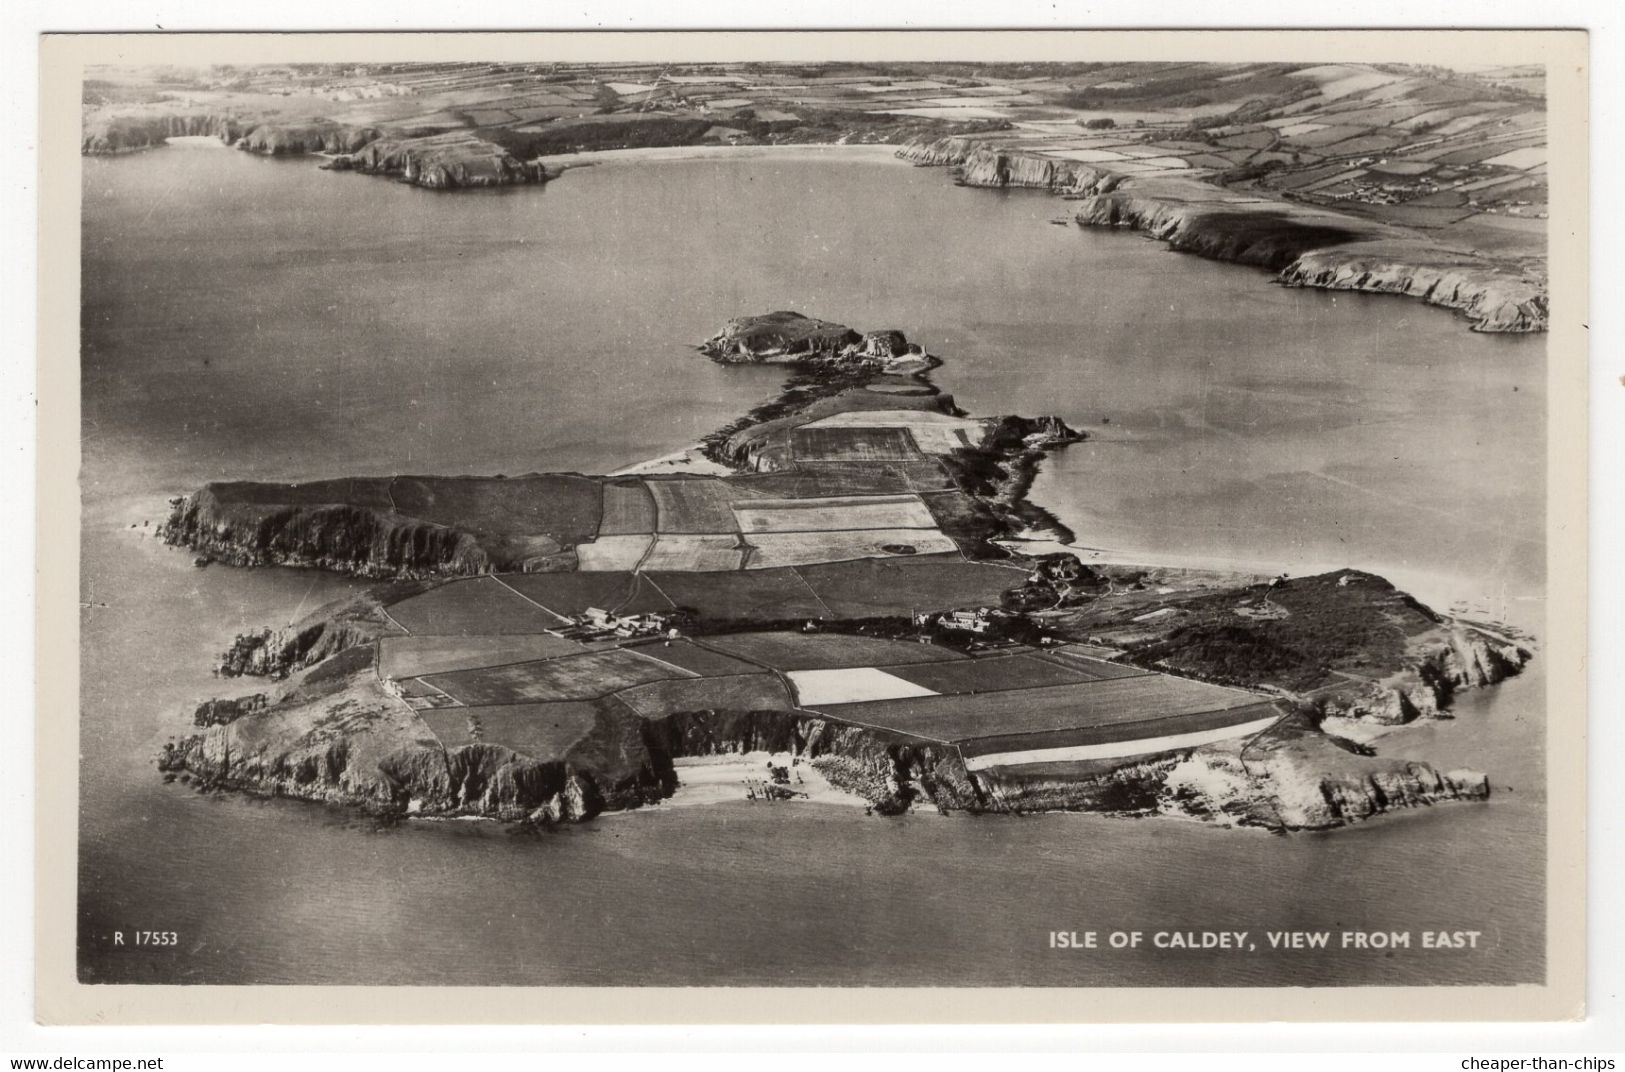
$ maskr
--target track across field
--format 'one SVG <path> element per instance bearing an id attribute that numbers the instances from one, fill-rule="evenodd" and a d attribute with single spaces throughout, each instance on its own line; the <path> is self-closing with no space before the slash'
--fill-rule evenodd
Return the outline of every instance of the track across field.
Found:
<path id="1" fill-rule="evenodd" d="M 651 578 L 675 605 L 693 610 L 700 618 L 757 621 L 815 620 L 831 615 L 793 568 L 782 568 L 724 573 L 654 573 Z"/>
<path id="2" fill-rule="evenodd" d="M 558 759 L 591 730 L 597 718 L 597 710 L 588 701 L 507 705 L 494 707 L 467 707 L 420 711 L 419 716 L 433 731 L 443 746 L 449 749 L 475 744 L 498 745 L 537 759 Z"/>
<path id="3" fill-rule="evenodd" d="M 389 616 L 410 633 L 419 636 L 467 636 L 539 633 L 562 624 L 560 617 L 529 601 L 492 577 L 479 577 L 466 580 L 451 581 L 388 607 Z"/>
<path id="4" fill-rule="evenodd" d="M 694 534 L 727 533 L 737 531 L 731 504 L 749 494 L 723 480 L 714 478 L 647 479 L 646 484 L 656 503 L 658 530 L 663 533 Z"/>
<path id="5" fill-rule="evenodd" d="M 399 680 L 452 671 L 540 659 L 586 651 L 578 642 L 544 633 L 533 634 L 486 636 L 425 636 L 385 637 L 380 640 L 379 672 L 382 676 Z"/>
<path id="6" fill-rule="evenodd" d="M 759 672 L 760 668 L 755 665 L 707 648 L 690 640 L 672 640 L 635 644 L 628 648 L 644 656 L 702 676 L 725 676 Z"/>
<path id="7" fill-rule="evenodd" d="M 648 535 L 607 535 L 599 537 L 591 542 L 579 544 L 576 551 L 580 570 L 584 572 L 615 571 L 630 571 L 636 568 L 652 545 L 652 537 Z"/>
<path id="8" fill-rule="evenodd" d="M 583 571 L 585 572 L 503 575 L 503 581 L 518 591 L 553 611 L 566 616 L 580 615 L 592 607 L 624 614 L 669 611 L 672 605 L 649 580 L 626 571 Z"/>
<path id="9" fill-rule="evenodd" d="M 708 535 L 678 535 L 662 533 L 656 539 L 653 546 L 643 560 L 641 569 L 698 572 L 738 571 L 743 560 L 744 551 L 736 534 Z"/>
<path id="10" fill-rule="evenodd" d="M 636 684 L 686 675 L 679 669 L 643 657 L 630 650 L 612 649 L 587 654 L 428 676 L 423 680 L 470 706 L 592 699 Z"/>

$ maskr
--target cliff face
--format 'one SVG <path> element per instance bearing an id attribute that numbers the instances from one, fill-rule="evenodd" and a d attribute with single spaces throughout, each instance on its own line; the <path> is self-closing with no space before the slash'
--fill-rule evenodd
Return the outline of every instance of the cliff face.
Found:
<path id="1" fill-rule="evenodd" d="M 1494 685 L 1520 672 L 1532 656 L 1528 650 L 1479 630 L 1451 623 L 1420 640 L 1406 668 L 1382 681 L 1333 692 L 1321 701 L 1325 716 L 1365 720 L 1381 724 L 1399 725 L 1421 718 L 1446 718 L 1456 690 Z"/>
<path id="2" fill-rule="evenodd" d="M 1241 748 L 1238 742 L 1115 766 L 1062 764 L 969 772 L 955 749 L 802 711 L 694 711 L 643 720 L 612 701 L 601 703 L 590 727 L 543 756 L 481 741 L 444 748 L 428 726 L 373 675 L 371 644 L 346 649 L 298 675 L 273 703 L 261 695 L 202 704 L 193 719 L 204 731 L 165 746 L 159 768 L 205 786 L 354 806 L 392 815 L 471 815 L 545 823 L 586 820 L 603 811 L 638 807 L 668 797 L 679 785 L 678 757 L 761 752 L 795 755 L 809 762 L 833 784 L 866 799 L 883 815 L 921 806 L 972 813 L 1083 810 L 1119 814 L 1178 814 L 1226 823 L 1300 829 L 1341 826 L 1391 809 L 1488 796 L 1485 776 L 1468 771 L 1439 772 L 1425 763 L 1373 758 L 1336 743 L 1300 717 Z"/>
<path id="3" fill-rule="evenodd" d="M 381 132 L 375 127 L 348 127 L 329 121 L 314 121 L 301 124 L 271 123 L 257 125 L 234 141 L 237 148 L 266 155 L 296 155 L 310 153 L 351 153 L 377 139 Z"/>
<path id="4" fill-rule="evenodd" d="M 1273 201 L 1180 176 L 1133 177 L 1112 173 L 1108 166 L 1065 161 L 999 147 L 983 139 L 962 138 L 918 139 L 903 146 L 897 155 L 920 165 L 953 167 L 961 183 L 972 186 L 1038 188 L 1080 199 L 1075 219 L 1082 225 L 1130 227 L 1168 242 L 1177 251 L 1271 270 L 1284 285 L 1402 295 L 1462 313 L 1477 331 L 1533 332 L 1547 329 L 1548 301 L 1544 281 L 1520 277 L 1474 255 L 1439 247 L 1420 233 L 1289 202 Z"/>
<path id="5" fill-rule="evenodd" d="M 329 166 L 334 170 L 355 170 L 371 174 L 390 175 L 412 184 L 433 189 L 487 187 L 546 182 L 548 175 L 539 161 L 522 162 L 501 146 L 466 132 L 454 132 L 423 137 L 382 137 L 345 156 L 335 158 Z"/>
<path id="6" fill-rule="evenodd" d="M 719 333 L 699 345 L 698 349 L 715 360 L 727 363 L 752 363 L 768 361 L 791 362 L 834 358 L 851 348 L 863 346 L 866 338 L 847 326 L 804 316 L 796 312 L 780 311 L 761 315 L 731 318 Z"/>
<path id="7" fill-rule="evenodd" d="M 490 558 L 472 534 L 449 527 L 403 517 L 365 505 L 335 504 L 295 505 L 223 502 L 210 486 L 177 501 L 161 533 L 166 543 L 187 547 L 205 556 L 238 566 L 283 565 L 320 568 L 369 576 L 471 575 L 489 569 Z"/>
<path id="8" fill-rule="evenodd" d="M 82 134 L 81 150 L 84 155 L 106 155 L 145 149 L 160 145 L 169 137 L 196 136 L 217 137 L 228 143 L 235 142 L 242 132 L 241 124 L 230 115 L 186 114 L 154 114 L 108 117 L 87 124 Z"/>
<path id="9" fill-rule="evenodd" d="M 1307 719 L 1290 720 L 1244 747 L 1233 744 L 1200 749 L 1180 759 L 1168 771 L 1157 793 L 1159 810 L 1234 825 L 1253 825 L 1289 830 L 1327 829 L 1352 824 L 1390 811 L 1453 801 L 1479 801 L 1489 798 L 1490 786 L 1485 774 L 1466 770 L 1440 771 L 1425 762 L 1362 755 L 1329 736 L 1314 731 Z"/>

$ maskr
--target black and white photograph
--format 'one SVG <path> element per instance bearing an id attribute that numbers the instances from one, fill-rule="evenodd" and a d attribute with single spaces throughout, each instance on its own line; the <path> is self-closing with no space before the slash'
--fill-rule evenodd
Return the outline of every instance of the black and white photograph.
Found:
<path id="1" fill-rule="evenodd" d="M 77 507 L 75 646 L 56 654 L 77 681 L 77 747 L 43 758 L 71 795 L 68 984 L 94 1002 L 157 988 L 453 988 L 829 988 L 1047 991 L 1344 993 L 1481 994 L 1495 1014 L 1545 1020 L 1579 1013 L 1581 901 L 1553 902 L 1561 813 L 1584 757 L 1584 345 L 1551 244 L 1558 219 L 1583 220 L 1584 155 L 1557 151 L 1559 129 L 1584 122 L 1584 34 L 1484 34 L 1419 40 L 1094 42 L 1087 33 L 1039 48 L 813 41 L 804 56 L 747 34 L 572 44 L 545 34 L 479 41 L 344 38 L 73 43 L 70 108 L 47 112 L 47 137 L 77 142 L 61 249 L 78 457 L 64 476 Z M 1559 443 L 1581 452 L 1577 493 L 1554 481 Z"/>

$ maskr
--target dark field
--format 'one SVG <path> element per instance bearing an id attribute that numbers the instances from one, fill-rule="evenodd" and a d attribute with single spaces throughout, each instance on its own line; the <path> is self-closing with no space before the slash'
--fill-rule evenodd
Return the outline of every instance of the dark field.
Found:
<path id="1" fill-rule="evenodd" d="M 1089 680 L 1102 680 L 1138 676 L 1148 672 L 1136 666 L 1094 658 L 1066 648 L 1045 651 L 1041 658 L 1065 667 Z"/>
<path id="2" fill-rule="evenodd" d="M 593 704 L 584 702 L 561 702 L 507 705 L 494 707 L 470 707 L 423 711 L 419 713 L 447 749 L 478 743 L 499 745 L 538 759 L 560 758 L 593 727 L 598 714 Z"/>
<path id="3" fill-rule="evenodd" d="M 838 617 L 864 617 L 907 614 L 914 610 L 937 610 L 999 605 L 1003 591 L 1025 582 L 1025 571 L 997 565 L 968 562 L 953 553 L 817 564 L 797 567 L 799 573 Z"/>
<path id="4" fill-rule="evenodd" d="M 944 741 L 958 741 L 991 736 L 1119 726 L 1130 726 L 1182 716 L 1252 705 L 1259 701 L 1256 695 L 1164 675 L 1149 676 L 985 694 L 910 698 L 841 705 L 829 713 L 842 719 Z M 1189 732 L 1180 727 L 1159 732 Z M 1129 737 L 1148 735 L 1135 731 Z"/>
<path id="5" fill-rule="evenodd" d="M 656 513 L 654 499 L 641 480 L 607 483 L 604 487 L 603 515 L 598 531 L 600 535 L 617 535 L 651 533 L 655 531 Z"/>
<path id="6" fill-rule="evenodd" d="M 907 461 L 923 457 L 911 434 L 904 428 L 801 427 L 794 430 L 791 437 L 795 461 L 800 462 Z"/>
<path id="7" fill-rule="evenodd" d="M 671 610 L 671 604 L 647 579 L 624 571 L 545 573 L 505 575 L 503 580 L 525 596 L 562 615 L 579 615 L 591 607 L 628 614 Z"/>
<path id="8" fill-rule="evenodd" d="M 722 480 L 712 478 L 680 479 L 650 480 L 646 483 L 656 503 L 658 531 L 665 533 L 729 533 L 738 531 L 730 503 L 746 495 Z"/>
<path id="9" fill-rule="evenodd" d="M 761 632 L 707 637 L 707 645 L 780 670 L 805 670 L 868 666 L 886 666 L 965 659 L 965 657 L 942 647 L 909 641 L 819 633 Z"/>
<path id="10" fill-rule="evenodd" d="M 794 705 L 780 678 L 768 672 L 749 675 L 676 679 L 637 686 L 618 693 L 616 698 L 642 717 L 655 718 L 675 713 L 711 710 L 740 712 L 794 710 Z"/>
<path id="11" fill-rule="evenodd" d="M 448 583 L 388 607 L 389 615 L 411 634 L 427 636 L 469 636 L 537 633 L 561 625 L 561 619 L 528 601 L 493 578 L 480 577 Z"/>
<path id="12" fill-rule="evenodd" d="M 544 633 L 498 636 L 429 636 L 385 637 L 380 642 L 379 670 L 383 676 L 398 679 L 518 662 L 529 661 L 586 651 L 576 642 Z"/>
<path id="13" fill-rule="evenodd" d="M 681 672 L 628 651 L 616 649 L 580 655 L 437 675 L 425 679 L 469 706 L 492 704 L 497 705 L 592 699 L 637 684 L 681 676 Z"/>
<path id="14" fill-rule="evenodd" d="M 946 663 L 936 663 L 889 668 L 888 673 L 943 695 L 1035 688 L 1079 683 L 1091 680 L 1086 674 L 1072 670 L 1061 664 L 1033 656 L 1018 655 L 979 658 Z"/>
<path id="15" fill-rule="evenodd" d="M 630 648 L 646 656 L 702 676 L 723 676 L 759 672 L 758 667 L 687 640 L 679 640 L 670 642 L 658 641 L 634 646 Z"/>
<path id="16" fill-rule="evenodd" d="M 395 509 L 402 514 L 473 532 L 500 535 L 550 535 L 567 545 L 591 538 L 598 530 L 603 500 L 601 484 L 595 480 L 563 473 L 509 478 L 466 478 L 398 477 L 389 488 Z"/>
<path id="17" fill-rule="evenodd" d="M 781 621 L 793 619 L 815 619 L 829 617 L 831 612 L 819 601 L 793 567 L 752 571 L 697 573 L 656 573 L 651 575 L 655 583 L 678 606 L 691 609 L 704 619 L 727 619 L 749 621 Z"/>

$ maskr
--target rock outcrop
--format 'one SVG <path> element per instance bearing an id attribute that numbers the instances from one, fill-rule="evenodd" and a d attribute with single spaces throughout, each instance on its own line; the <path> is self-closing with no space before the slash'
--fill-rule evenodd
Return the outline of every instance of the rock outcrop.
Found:
<path id="1" fill-rule="evenodd" d="M 333 170 L 354 170 L 371 174 L 392 176 L 414 185 L 440 190 L 542 183 L 550 177 L 540 161 L 521 161 L 503 147 L 467 131 L 455 131 L 419 137 L 384 136 L 372 141 L 349 155 L 334 158 L 327 166 Z"/>
<path id="2" fill-rule="evenodd" d="M 766 314 L 731 318 L 720 332 L 699 345 L 698 350 L 715 360 L 726 363 L 799 362 L 830 360 L 862 345 L 865 337 L 847 326 L 813 318 L 791 311 L 779 311 Z"/>
<path id="3" fill-rule="evenodd" d="M 302 504 L 294 503 L 229 501 L 218 486 L 210 485 L 174 502 L 172 512 L 161 531 L 165 543 L 187 547 L 203 556 L 238 566 L 282 565 L 319 568 L 362 575 L 412 577 L 474 574 L 490 569 L 490 558 L 472 533 L 407 517 L 369 505 L 339 502 Z"/>
<path id="4" fill-rule="evenodd" d="M 1544 280 L 1525 278 L 1474 254 L 1444 248 L 1417 232 L 1335 212 L 1228 189 L 1192 177 L 1127 175 L 1112 172 L 1109 165 L 1066 161 L 1002 147 L 982 138 L 917 139 L 903 146 L 897 155 L 918 164 L 954 168 L 959 182 L 968 186 L 1038 188 L 1077 199 L 1076 219 L 1081 225 L 1127 227 L 1146 232 L 1180 251 L 1269 270 L 1284 285 L 1402 295 L 1462 313 L 1479 332 L 1534 332 L 1547 330 L 1548 299 Z"/>

